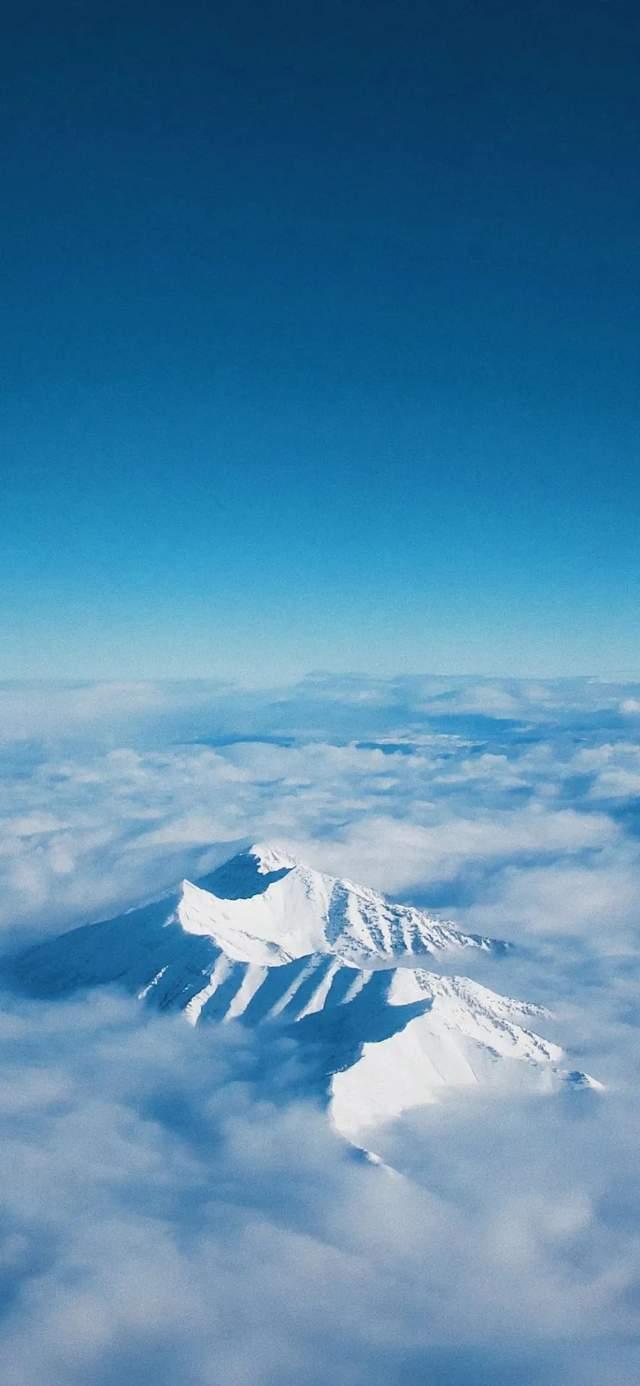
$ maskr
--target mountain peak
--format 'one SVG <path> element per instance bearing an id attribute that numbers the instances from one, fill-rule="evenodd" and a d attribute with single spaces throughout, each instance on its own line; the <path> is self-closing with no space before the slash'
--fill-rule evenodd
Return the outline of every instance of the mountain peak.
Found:
<path id="1" fill-rule="evenodd" d="M 540 1009 L 511 1001 L 462 976 L 443 976 L 425 969 L 425 962 L 475 949 L 499 954 L 506 946 L 498 941 L 464 934 L 451 923 L 412 906 L 393 904 L 374 891 L 301 865 L 285 848 L 257 842 L 196 883 L 185 880 L 178 892 L 108 921 L 87 925 L 30 949 L 5 963 L 3 978 L 31 996 L 51 999 L 85 987 L 118 983 L 158 1010 L 182 1010 L 190 1022 L 240 1020 L 247 1025 L 276 1022 L 299 1036 L 301 1058 L 328 1101 L 335 1126 L 356 1143 L 369 1125 L 389 1119 L 414 1106 L 433 1101 L 444 1088 L 527 1080 L 527 1074 L 544 1088 L 564 1080 L 574 1087 L 598 1085 L 586 1075 L 561 1069 L 562 1051 L 522 1023 Z"/>
<path id="2" fill-rule="evenodd" d="M 258 870 L 262 875 L 276 871 L 295 869 L 300 864 L 290 853 L 286 848 L 279 844 L 268 842 L 259 842 L 251 845 L 248 849 L 248 854 L 256 860 Z"/>
<path id="3" fill-rule="evenodd" d="M 198 886 L 217 898 L 227 900 L 247 900 L 263 893 L 273 884 L 294 870 L 298 864 L 284 848 L 270 843 L 255 843 L 226 860 L 212 872 L 198 881 Z M 183 882 L 183 888 L 191 882 Z"/>
<path id="4" fill-rule="evenodd" d="M 418 908 L 391 903 L 375 891 L 301 864 L 286 850 L 274 844 L 254 844 L 196 883 L 184 880 L 176 914 L 185 933 L 206 936 L 237 961 L 274 967 L 316 953 L 337 955 L 347 966 L 377 969 L 400 966 L 415 966 L 417 960 L 438 953 L 454 953 L 471 948 L 500 954 L 507 947 L 499 941 L 463 933 L 452 924 Z"/>

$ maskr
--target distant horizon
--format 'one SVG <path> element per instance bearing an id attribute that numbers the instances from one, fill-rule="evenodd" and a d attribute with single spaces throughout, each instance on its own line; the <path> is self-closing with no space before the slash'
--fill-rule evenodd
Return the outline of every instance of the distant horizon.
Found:
<path id="1" fill-rule="evenodd" d="M 223 688 L 243 688 L 261 691 L 298 686 L 307 682 L 344 679 L 354 681 L 407 682 L 432 679 L 446 681 L 560 684 L 587 682 L 624 686 L 640 683 L 640 668 L 600 671 L 593 669 L 564 673 L 540 672 L 511 672 L 505 669 L 488 671 L 416 668 L 403 670 L 328 668 L 309 669 L 287 675 L 274 670 L 272 677 L 258 680 L 242 674 L 192 673 L 178 676 L 152 673 L 95 674 L 81 672 L 24 676 L 0 676 L 0 688 L 53 686 L 73 688 L 101 685 L 122 687 L 148 685 L 206 685 Z"/>

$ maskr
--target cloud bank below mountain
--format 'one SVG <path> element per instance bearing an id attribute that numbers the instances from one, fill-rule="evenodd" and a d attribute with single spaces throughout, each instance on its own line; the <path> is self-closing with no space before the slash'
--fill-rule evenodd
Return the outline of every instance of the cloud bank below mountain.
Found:
<path id="1" fill-rule="evenodd" d="M 608 1085 L 606 1093 L 577 1092 L 559 1101 L 513 1095 L 508 1107 L 485 1094 L 407 1115 L 381 1133 L 377 1150 L 400 1174 L 368 1166 L 338 1141 L 315 1104 L 301 1100 L 295 1052 L 283 1036 L 280 1076 L 265 1092 L 261 1035 L 236 1024 L 195 1032 L 179 1018 L 157 1018 L 109 991 L 51 1005 L 5 998 L 0 1016 L 4 1081 L 0 1106 L 0 1176 L 3 1183 L 1 1348 L 4 1376 L 17 1386 L 113 1386 L 125 1379 L 133 1386 L 278 1386 L 438 1381 L 438 1385 L 631 1386 L 638 1378 L 639 1215 L 637 1177 L 639 789 L 638 687 L 590 682 L 540 685 L 481 681 L 317 679 L 295 689 L 258 693 L 159 685 L 109 690 L 5 691 L 2 917 L 6 949 L 115 911 L 213 867 L 248 837 L 284 840 L 320 868 L 360 879 L 401 899 L 438 909 L 468 931 L 513 938 L 520 948 L 500 960 L 478 955 L 479 980 L 550 1006 L 556 1014 L 544 1032 Z"/>
<path id="2" fill-rule="evenodd" d="M 3 1205 L 3 1357 L 7 1379 L 20 1386 L 46 1379 L 50 1386 L 113 1386 L 116 1381 L 202 1384 L 338 1383 L 422 1381 L 432 1375 L 442 1383 L 526 1380 L 538 1386 L 631 1382 L 640 1251 L 634 1226 L 639 1212 L 635 1175 L 638 1123 L 625 1101 L 582 1093 L 565 1111 L 540 1099 L 495 1108 L 485 1100 L 456 1102 L 388 1130 L 385 1148 L 407 1177 L 358 1162 L 338 1142 L 317 1109 L 292 1097 L 295 1073 L 284 1064 L 280 1090 L 263 1096 L 258 1038 L 239 1027 L 195 1032 L 179 1020 L 153 1018 L 104 993 L 82 1002 L 4 1010 L 2 1022 L 6 1077 L 1 1107 Z"/>

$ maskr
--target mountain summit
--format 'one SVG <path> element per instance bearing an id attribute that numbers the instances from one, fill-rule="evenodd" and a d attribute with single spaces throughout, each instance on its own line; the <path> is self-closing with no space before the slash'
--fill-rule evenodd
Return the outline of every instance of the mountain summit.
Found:
<path id="1" fill-rule="evenodd" d="M 455 953 L 470 947 L 502 952 L 505 944 L 462 933 L 451 924 L 435 918 L 423 910 L 388 903 L 382 896 L 350 881 L 322 873 L 294 860 L 287 852 L 270 845 L 256 844 L 223 865 L 197 885 L 184 880 L 177 912 L 184 931 L 213 938 L 228 955 L 240 961 L 277 965 L 314 952 L 332 953 L 353 966 L 376 968 L 415 964 L 416 957 L 425 957 L 440 952 Z"/>
<path id="2" fill-rule="evenodd" d="M 285 1031 L 299 1041 L 302 1065 L 327 1099 L 334 1124 L 355 1143 L 374 1125 L 436 1099 L 444 1089 L 484 1083 L 507 1088 L 529 1082 L 548 1090 L 564 1080 L 583 1085 L 593 1080 L 564 1070 L 562 1050 L 527 1028 L 527 1019 L 545 1013 L 538 1007 L 510 1000 L 463 976 L 443 976 L 424 966 L 479 950 L 500 953 L 508 946 L 500 941 L 463 933 L 452 924 L 414 907 L 390 903 L 374 891 L 315 870 L 295 860 L 285 849 L 256 843 L 195 884 L 187 880 L 171 895 L 106 921 L 84 926 L 22 952 L 4 965 L 4 977 L 25 994 L 49 999 L 105 984 L 118 984 L 161 1011 L 181 1010 L 192 1023 L 234 1020 L 264 1027 L 264 1036 Z"/>

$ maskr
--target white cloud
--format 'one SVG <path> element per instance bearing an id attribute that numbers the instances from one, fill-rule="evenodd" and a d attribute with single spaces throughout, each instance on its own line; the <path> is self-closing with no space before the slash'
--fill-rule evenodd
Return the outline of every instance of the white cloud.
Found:
<path id="1" fill-rule="evenodd" d="M 345 1383 L 423 1381 L 474 1384 L 489 1363 L 493 1380 L 525 1379 L 539 1386 L 584 1386 L 604 1363 L 632 1386 L 625 1355 L 634 1324 L 632 1301 L 640 1273 L 640 1247 L 629 1212 L 636 1209 L 637 1120 L 616 1099 L 585 1106 L 580 1121 L 543 1099 L 498 1112 L 480 1101 L 449 1105 L 388 1130 L 384 1150 L 410 1177 L 401 1179 L 359 1163 L 334 1139 L 321 1112 L 278 1091 L 256 1088 L 260 1040 L 234 1028 L 194 1032 L 179 1021 L 154 1018 L 104 994 L 80 1003 L 5 1009 L 2 1024 L 5 1082 L 0 1101 L 0 1173 L 3 1189 L 3 1360 L 11 1386 L 112 1386 L 117 1381 L 183 1386 Z M 609 1165 L 602 1159 L 615 1133 Z"/>
<path id="2" fill-rule="evenodd" d="M 476 684 L 454 681 L 450 732 L 435 731 L 423 709 L 425 681 L 378 681 L 363 687 L 376 695 L 358 706 L 358 681 L 315 680 L 276 698 L 245 694 L 233 699 L 209 686 L 148 685 L 54 690 L 50 698 L 59 734 L 34 742 L 24 754 L 14 741 L 7 745 L 0 865 L 0 926 L 18 938 L 21 928 L 40 933 L 111 912 L 170 887 L 180 876 L 205 870 L 217 851 L 240 839 L 273 837 L 297 843 L 316 863 L 393 892 L 410 891 L 495 871 L 498 863 L 530 866 L 535 856 L 561 861 L 567 854 L 599 851 L 621 836 L 612 819 L 594 805 L 633 792 L 639 770 L 638 750 L 628 739 L 616 743 L 592 730 L 577 747 L 570 730 L 579 693 L 573 684 L 563 713 L 567 731 L 540 727 L 534 735 L 521 736 L 499 718 L 474 734 L 465 721 Z M 555 684 L 541 688 L 510 683 L 506 692 L 548 713 L 551 703 L 558 713 L 562 690 Z M 35 732 L 46 694 L 23 690 L 22 724 Z M 314 724 L 325 723 L 324 735 L 300 729 L 311 706 Z M 344 736 L 343 716 L 354 717 L 361 734 Z M 233 711 L 236 730 L 207 737 L 206 729 L 229 725 Z M 595 695 L 592 685 L 581 687 L 588 712 Z M 572 781 L 581 774 L 586 782 L 578 799 Z"/>
<path id="3" fill-rule="evenodd" d="M 327 676 L 275 694 L 232 694 L 206 686 L 146 685 L 4 692 L 4 786 L 0 862 L 1 917 L 9 944 L 124 908 L 216 864 L 241 840 L 274 838 L 297 844 L 313 863 L 407 897 L 434 898 L 465 926 L 514 938 L 525 948 L 500 963 L 493 985 L 557 1006 L 549 1033 L 573 1050 L 576 1062 L 610 1084 L 603 1101 L 580 1093 L 574 1103 L 499 1106 L 470 1098 L 406 1119 L 375 1143 L 407 1177 L 360 1165 L 334 1140 L 323 1114 L 294 1095 L 298 1070 L 283 1040 L 281 1076 L 267 1091 L 258 1082 L 261 1037 L 233 1027 L 198 1035 L 180 1021 L 151 1019 L 129 1003 L 105 994 L 58 1007 L 5 1005 L 1 1012 L 0 1166 L 4 1211 L 0 1231 L 0 1301 L 5 1378 L 13 1386 L 147 1386 L 326 1386 L 391 1386 L 437 1381 L 439 1386 L 515 1386 L 632 1386 L 640 1376 L 634 1310 L 640 1271 L 637 1180 L 638 965 L 640 854 L 634 828 L 640 757 L 628 720 L 638 689 L 594 682 L 535 685 L 505 680 L 332 680 Z"/>
<path id="4" fill-rule="evenodd" d="M 570 809 L 547 811 L 539 804 L 522 810 L 498 811 L 475 818 L 452 815 L 432 826 L 409 822 L 405 819 L 370 815 L 360 819 L 336 840 L 329 837 L 317 842 L 300 841 L 294 844 L 300 852 L 314 858 L 322 868 L 340 875 L 351 875 L 387 892 L 397 893 L 415 886 L 450 880 L 473 865 L 530 856 L 571 854 L 586 849 L 601 847 L 616 838 L 617 828 L 605 814 L 582 814 Z"/>

